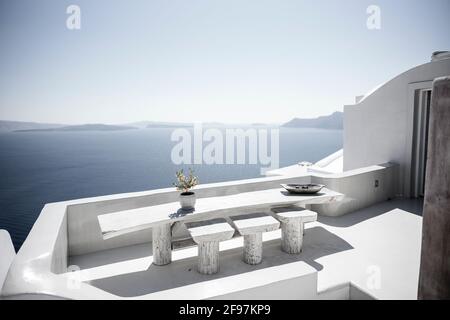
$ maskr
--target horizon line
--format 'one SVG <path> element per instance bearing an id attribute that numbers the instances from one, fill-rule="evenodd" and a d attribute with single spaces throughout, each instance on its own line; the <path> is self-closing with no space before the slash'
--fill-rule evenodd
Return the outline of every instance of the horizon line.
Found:
<path id="1" fill-rule="evenodd" d="M 60 125 L 70 126 L 75 125 L 99 124 L 112 125 L 121 125 L 134 124 L 144 122 L 159 124 L 189 124 L 202 123 L 207 124 L 214 123 L 212 124 L 231 125 L 235 125 L 239 124 L 241 125 L 245 124 L 249 125 L 260 124 L 268 125 L 283 124 L 288 122 L 294 119 L 316 119 L 322 117 L 329 116 L 335 113 L 343 113 L 343 111 L 337 110 L 325 115 L 321 115 L 314 117 L 303 118 L 301 117 L 294 117 L 284 122 L 261 122 L 257 121 L 251 122 L 238 122 L 234 123 L 230 122 L 212 121 L 189 121 L 185 122 L 177 121 L 151 120 L 141 120 L 122 122 L 119 123 L 115 122 L 88 122 L 76 123 L 52 122 L 43 121 L 27 120 L 20 120 L 0 119 L 0 121 L 9 122 L 13 122 L 30 123 L 37 124 Z"/>

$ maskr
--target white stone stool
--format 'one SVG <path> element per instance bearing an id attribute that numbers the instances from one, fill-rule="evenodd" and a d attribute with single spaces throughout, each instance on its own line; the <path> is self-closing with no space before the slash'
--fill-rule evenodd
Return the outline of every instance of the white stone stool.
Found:
<path id="1" fill-rule="evenodd" d="M 292 254 L 296 254 L 302 251 L 303 238 L 304 230 L 304 223 L 316 221 L 317 219 L 317 213 L 309 210 L 303 210 L 301 211 L 289 211 L 276 213 L 277 218 L 280 220 L 281 224 L 282 236 L 281 234 L 282 242 L 282 250 L 287 253 Z"/>
<path id="2" fill-rule="evenodd" d="M 219 272 L 219 245 L 220 241 L 231 239 L 234 234 L 235 230 L 229 225 L 225 219 L 220 218 L 218 219 L 214 219 L 196 222 L 185 223 L 187 229 L 193 239 L 198 245 L 198 272 L 202 274 L 213 274 Z"/>
<path id="3" fill-rule="evenodd" d="M 234 216 L 230 217 L 239 233 L 244 237 L 244 260 L 247 264 L 254 265 L 261 263 L 262 259 L 262 233 L 275 230 L 279 228 L 280 224 L 278 221 L 271 216 L 263 213 L 255 213 L 246 215 Z"/>
<path id="4" fill-rule="evenodd" d="M 152 240 L 153 264 L 160 266 L 165 265 L 171 263 L 172 255 L 172 239 L 171 224 L 167 223 L 162 225 L 154 226 L 152 229 Z"/>

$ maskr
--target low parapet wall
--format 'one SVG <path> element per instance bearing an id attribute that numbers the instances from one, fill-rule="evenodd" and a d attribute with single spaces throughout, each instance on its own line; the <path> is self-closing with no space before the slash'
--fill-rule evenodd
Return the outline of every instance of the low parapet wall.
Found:
<path id="1" fill-rule="evenodd" d="M 6 230 L 0 230 L 0 292 L 1 292 L 2 287 L 10 266 L 15 256 L 15 252 L 11 238 L 9 234 Z"/>
<path id="2" fill-rule="evenodd" d="M 335 203 L 319 205 L 312 205 L 311 209 L 317 212 L 321 215 L 330 216 L 340 216 L 372 205 L 381 202 L 394 198 L 395 194 L 395 184 L 398 167 L 396 164 L 389 163 L 347 171 L 343 173 L 328 175 L 316 175 L 311 177 L 311 183 L 325 184 L 328 188 L 346 195 L 343 200 Z"/>

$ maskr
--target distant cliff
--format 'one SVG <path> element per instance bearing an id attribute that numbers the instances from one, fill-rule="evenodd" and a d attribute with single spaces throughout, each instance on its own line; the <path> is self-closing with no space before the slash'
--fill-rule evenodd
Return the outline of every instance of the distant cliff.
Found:
<path id="1" fill-rule="evenodd" d="M 146 128 L 177 128 L 188 127 L 192 127 L 193 125 L 194 124 L 184 123 L 179 123 L 161 122 L 152 122 L 147 125 Z"/>
<path id="2" fill-rule="evenodd" d="M 288 122 L 282 125 L 282 127 L 306 128 L 311 128 L 334 129 L 343 129 L 343 112 L 334 112 L 333 114 L 326 116 L 321 116 L 316 118 L 306 119 L 295 118 Z"/>
<path id="3" fill-rule="evenodd" d="M 75 131 L 113 131 L 124 130 L 137 129 L 137 128 L 129 126 L 110 125 L 100 124 L 86 124 L 84 125 L 79 125 L 65 126 L 54 128 L 35 129 L 31 129 L 15 130 L 15 132 L 46 132 L 50 131 L 54 132 L 55 131 L 59 132 L 64 131 L 64 132 Z"/>
<path id="4" fill-rule="evenodd" d="M 116 125 L 96 124 L 70 125 L 61 124 L 43 123 L 12 121 L 0 120 L 0 132 L 57 132 L 80 131 L 112 131 L 136 129 L 157 128 L 169 128 L 192 127 L 193 123 L 162 122 L 152 121 L 143 121 Z M 323 116 L 311 119 L 305 119 L 295 118 L 288 122 L 282 125 L 282 127 L 312 128 L 333 129 L 343 129 L 343 112 L 336 112 L 328 116 Z M 205 127 L 226 127 L 226 124 L 215 122 L 206 122 L 201 124 Z M 254 123 L 249 126 L 261 127 L 259 126 L 269 126 L 271 125 L 260 123 Z"/>
<path id="5" fill-rule="evenodd" d="M 12 121 L 0 120 L 0 132 L 10 132 L 20 130 L 46 129 L 52 128 L 56 128 L 64 126 L 65 125 L 57 124 L 40 123 L 30 122 Z"/>

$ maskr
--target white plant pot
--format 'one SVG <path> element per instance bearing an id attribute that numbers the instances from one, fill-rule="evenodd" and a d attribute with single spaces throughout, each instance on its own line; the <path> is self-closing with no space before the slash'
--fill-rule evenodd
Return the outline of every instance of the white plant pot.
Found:
<path id="1" fill-rule="evenodd" d="M 182 209 L 185 210 L 191 210 L 195 208 L 196 196 L 194 192 L 190 191 L 191 192 L 184 192 L 180 194 L 180 204 Z"/>

